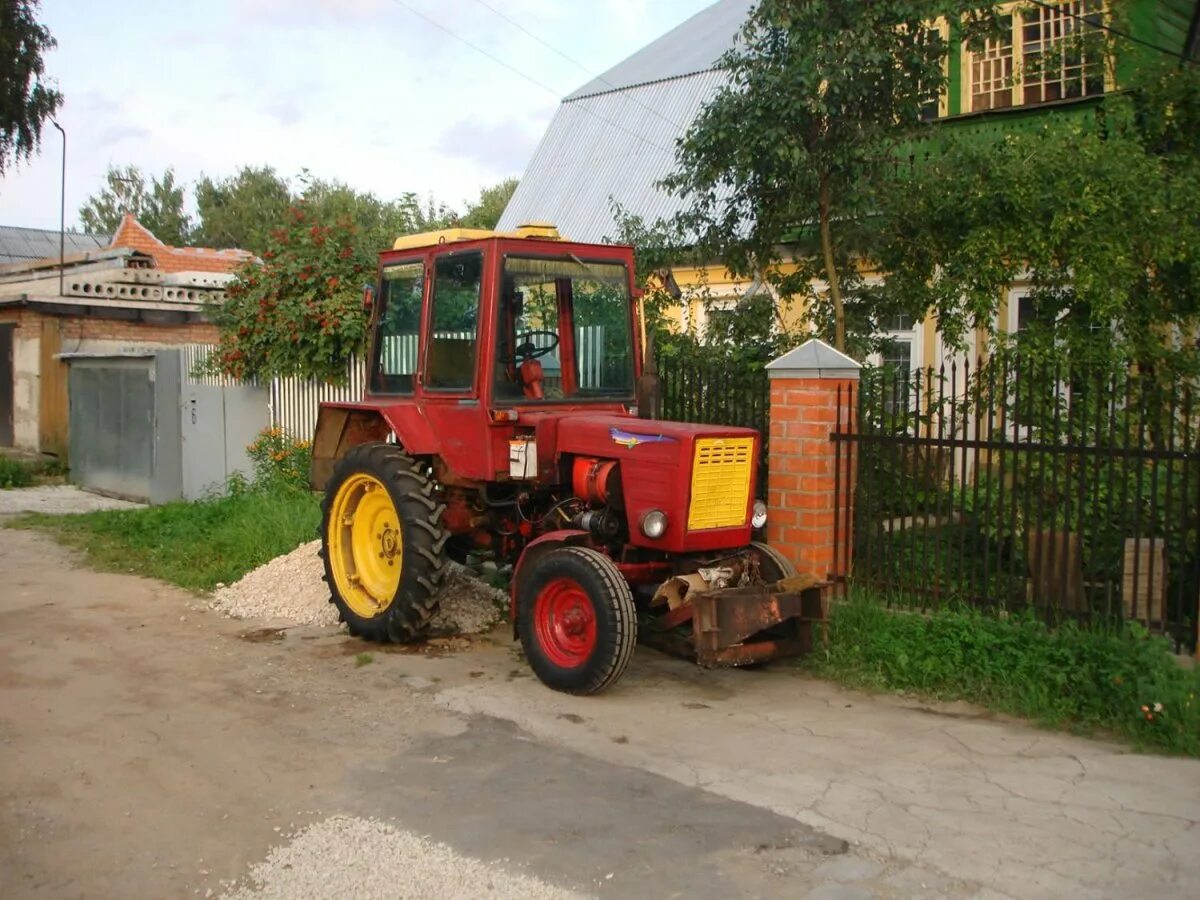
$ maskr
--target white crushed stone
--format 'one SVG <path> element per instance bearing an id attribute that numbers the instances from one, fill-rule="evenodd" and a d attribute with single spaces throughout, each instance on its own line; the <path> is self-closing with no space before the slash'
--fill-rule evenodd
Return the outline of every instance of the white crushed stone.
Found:
<path id="1" fill-rule="evenodd" d="M 227 900 L 400 900 L 496 898 L 500 900 L 574 900 L 582 895 L 550 885 L 536 878 L 506 871 L 501 867 L 457 854 L 444 844 L 436 843 L 378 820 L 337 815 L 303 829 L 288 844 L 272 849 L 265 860 L 252 866 L 244 881 L 222 896 Z"/>
<path id="2" fill-rule="evenodd" d="M 74 485 L 42 485 L 32 487 L 12 489 L 0 489 L 0 515 L 28 513 L 63 514 L 72 514 L 111 509 L 130 509 L 142 507 L 143 504 L 107 497 L 85 491 Z"/>
<path id="3" fill-rule="evenodd" d="M 318 554 L 320 541 L 311 541 L 255 569 L 231 586 L 219 586 L 212 596 L 213 606 L 230 617 L 311 626 L 330 626 L 339 624 L 337 609 L 330 601 L 329 590 L 323 579 L 323 564 Z M 460 566 L 450 562 L 438 599 L 438 608 L 431 622 L 430 635 L 471 634 L 487 633 L 498 624 L 507 603 L 507 595 L 472 576 Z"/>

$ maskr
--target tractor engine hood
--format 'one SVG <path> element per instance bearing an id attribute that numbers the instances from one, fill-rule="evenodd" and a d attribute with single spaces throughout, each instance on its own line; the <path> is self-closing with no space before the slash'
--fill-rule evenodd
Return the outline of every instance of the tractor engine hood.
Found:
<path id="1" fill-rule="evenodd" d="M 744 546 L 751 540 L 750 521 L 760 449 L 760 436 L 753 429 L 649 420 L 617 415 L 575 414 L 538 422 L 538 445 L 545 437 L 559 460 L 565 455 L 597 457 L 619 461 L 630 540 L 635 545 L 671 552 L 703 551 Z M 667 531 L 657 539 L 646 538 L 641 529 L 642 516 L 655 509 L 667 514 Z"/>

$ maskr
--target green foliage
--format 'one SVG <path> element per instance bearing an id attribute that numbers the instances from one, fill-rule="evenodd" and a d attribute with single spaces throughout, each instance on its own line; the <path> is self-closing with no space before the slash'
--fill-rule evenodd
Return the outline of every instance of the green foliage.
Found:
<path id="1" fill-rule="evenodd" d="M 92 233 L 113 234 L 117 229 L 125 213 L 132 213 L 140 223 L 166 244 L 177 246 L 188 245 L 191 235 L 191 221 L 185 210 L 184 186 L 176 183 L 173 169 L 167 168 L 161 177 L 151 177 L 149 184 L 141 171 L 132 165 L 121 168 L 110 165 L 105 175 L 105 186 L 97 193 L 91 196 L 79 210 L 79 216 L 84 229 Z"/>
<path id="2" fill-rule="evenodd" d="M 1023 336 L 1022 355 L 1118 368 L 1131 362 L 1169 382 L 1200 372 L 1194 338 L 1200 319 L 1200 174 L 1200 72 L 1194 67 L 1163 67 L 1143 65 L 1132 94 L 1108 96 L 1093 119 L 1047 115 L 1037 131 L 1010 134 L 993 143 L 948 127 L 941 137 L 941 151 L 928 161 L 903 169 L 880 199 L 881 240 L 877 262 L 889 275 L 875 300 L 917 314 L 935 312 L 944 340 L 961 347 L 972 328 L 996 331 L 1000 304 L 1012 282 L 1028 281 L 1034 316 Z"/>
<path id="3" fill-rule="evenodd" d="M 488 229 L 494 229 L 518 184 L 518 178 L 508 178 L 495 185 L 482 187 L 478 200 L 468 204 L 467 211 L 458 223 L 465 227 Z"/>
<path id="4" fill-rule="evenodd" d="M 197 245 L 221 248 L 241 248 L 260 255 L 268 249 L 270 233 L 283 222 L 292 200 L 289 184 L 269 166 L 245 166 L 235 174 L 218 181 L 203 175 L 195 185 L 195 196 L 200 220 L 194 237 Z"/>
<path id="5" fill-rule="evenodd" d="M 356 227 L 363 252 L 373 255 L 390 248 L 397 236 L 444 227 L 453 215 L 447 208 L 432 201 L 423 207 L 415 193 L 407 192 L 394 201 L 382 201 L 373 194 L 360 192 L 341 182 L 312 178 L 306 170 L 299 178 L 302 190 L 299 197 L 318 221 L 349 220 Z"/>
<path id="6" fill-rule="evenodd" d="M 362 285 L 375 273 L 374 256 L 362 244 L 358 227 L 346 217 L 324 221 L 317 218 L 303 200 L 291 207 L 279 227 L 270 233 L 261 265 L 248 263 L 226 290 L 226 299 L 212 311 L 220 332 L 218 347 L 206 365 L 238 379 L 294 375 L 336 382 L 345 380 L 348 356 L 364 351 L 367 321 L 361 306 Z"/>
<path id="7" fill-rule="evenodd" d="M 38 0 L 0 0 L 0 176 L 13 161 L 27 160 L 39 147 L 44 124 L 53 117 L 63 102 L 62 94 L 43 80 L 44 68 L 43 54 L 57 45 L 47 28 L 37 22 Z"/>
<path id="8" fill-rule="evenodd" d="M 678 169 L 664 184 L 690 204 L 680 223 L 683 232 L 694 236 L 707 258 L 721 259 L 737 277 L 767 279 L 784 299 L 797 299 L 816 330 L 846 350 L 848 331 L 873 335 L 870 318 L 880 310 L 847 307 L 863 286 L 851 256 L 869 247 L 864 215 L 872 210 L 875 180 L 889 169 L 897 144 L 920 126 L 922 106 L 936 100 L 947 78 L 942 63 L 951 43 L 924 24 L 942 14 L 962 23 L 962 36 L 970 41 L 994 27 L 994 4 L 946 0 L 817 0 L 805 3 L 764 0 L 753 10 L 736 46 L 721 59 L 730 80 L 703 109 L 678 147 Z M 796 241 L 798 231 L 810 245 L 816 235 L 820 250 L 802 246 L 794 274 L 781 269 L 785 245 Z"/>
<path id="9" fill-rule="evenodd" d="M 34 468 L 25 462 L 0 455 L 0 489 L 18 488 L 30 486 L 34 480 Z"/>
<path id="10" fill-rule="evenodd" d="M 307 488 L 311 456 L 311 445 L 309 440 L 297 440 L 278 427 L 263 429 L 246 450 L 254 466 L 254 485 L 259 488 L 280 485 L 303 490 Z"/>
<path id="11" fill-rule="evenodd" d="M 313 538 L 320 516 L 318 501 L 312 493 L 275 486 L 268 490 L 252 491 L 191 503 L 182 501 L 153 507 L 62 516 L 32 515 L 13 521 L 9 527 L 35 528 L 49 532 L 64 543 L 85 553 L 89 564 L 110 571 L 131 572 L 156 578 L 196 591 L 213 590 L 218 583 L 231 584 L 249 571 Z"/>
<path id="12" fill-rule="evenodd" d="M 827 650 L 813 654 L 808 663 L 816 672 L 867 688 L 912 692 L 941 699 L 963 699 L 1050 725 L 1064 725 L 1081 730 L 1115 732 L 1141 747 L 1200 756 L 1200 670 L 1181 668 L 1170 655 L 1164 641 L 1148 637 L 1136 625 L 1120 630 L 1081 629 L 1070 622 L 1052 630 L 1030 615 L 999 617 L 968 609 L 944 609 L 927 616 L 890 612 L 868 598 L 859 596 L 833 610 Z"/>

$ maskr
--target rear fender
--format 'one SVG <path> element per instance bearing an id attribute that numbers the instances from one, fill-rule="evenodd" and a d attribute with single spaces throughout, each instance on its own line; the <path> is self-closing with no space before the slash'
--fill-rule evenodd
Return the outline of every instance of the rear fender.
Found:
<path id="1" fill-rule="evenodd" d="M 536 561 L 547 553 L 564 546 L 574 545 L 587 542 L 591 536 L 587 531 L 575 529 L 560 529 L 540 536 L 528 544 L 523 550 L 514 567 L 510 583 L 510 618 L 513 628 L 513 638 L 517 640 L 517 598 L 522 579 Z"/>
<path id="2" fill-rule="evenodd" d="M 319 409 L 317 422 L 312 441 L 310 473 L 310 486 L 317 491 L 323 491 L 337 460 L 351 448 L 362 443 L 386 441 L 391 429 L 378 410 L 371 407 L 356 407 L 349 405 L 332 406 L 323 404 Z"/>

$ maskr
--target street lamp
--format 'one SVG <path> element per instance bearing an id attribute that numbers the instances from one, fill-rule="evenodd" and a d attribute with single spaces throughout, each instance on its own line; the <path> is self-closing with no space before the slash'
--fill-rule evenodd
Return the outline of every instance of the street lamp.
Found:
<path id="1" fill-rule="evenodd" d="M 55 120 L 51 119 L 53 127 L 59 131 L 62 137 L 62 162 L 60 192 L 60 296 L 65 296 L 65 185 L 66 163 L 66 133 L 62 126 Z"/>

